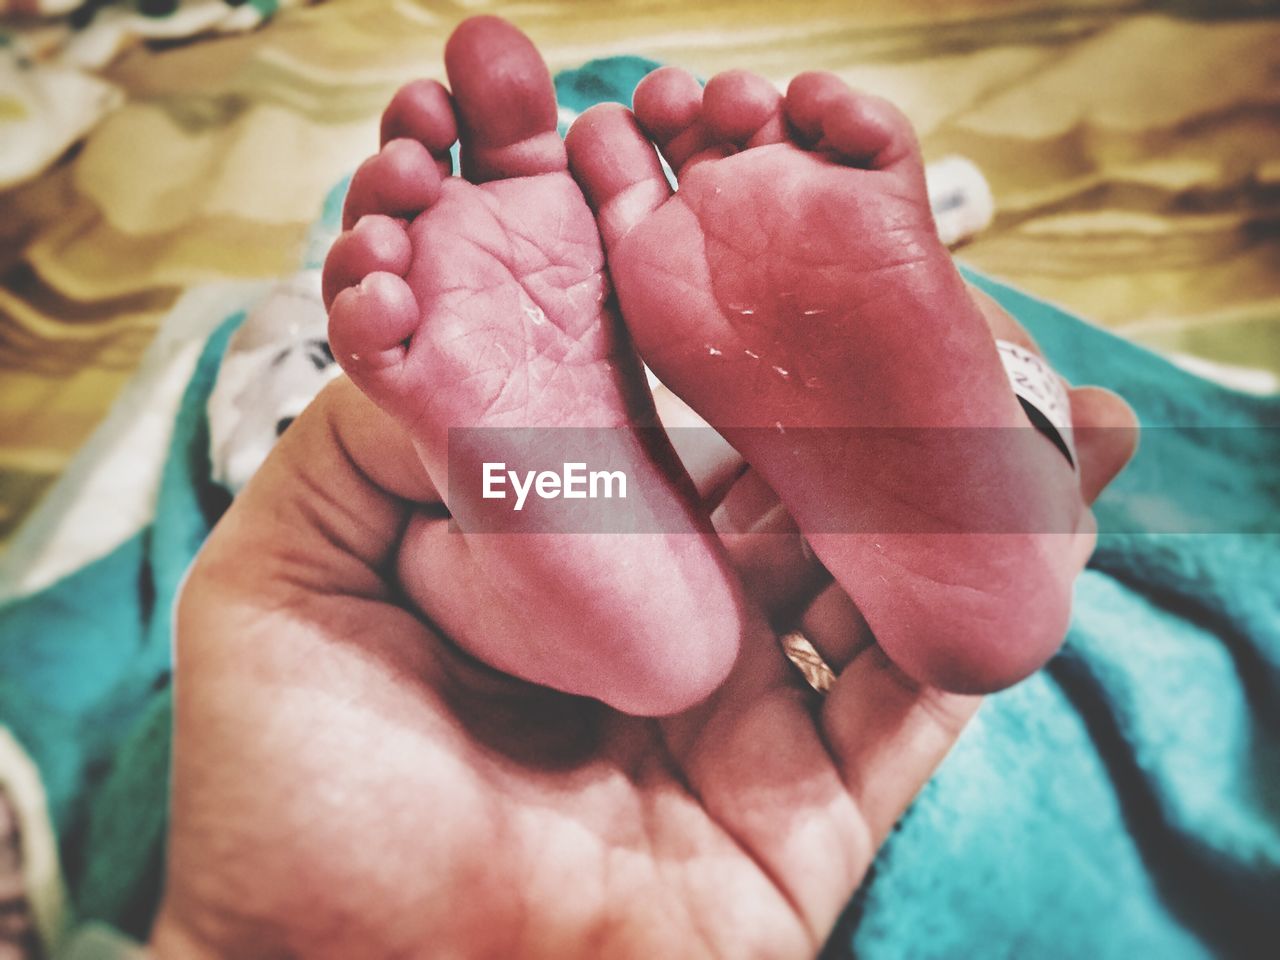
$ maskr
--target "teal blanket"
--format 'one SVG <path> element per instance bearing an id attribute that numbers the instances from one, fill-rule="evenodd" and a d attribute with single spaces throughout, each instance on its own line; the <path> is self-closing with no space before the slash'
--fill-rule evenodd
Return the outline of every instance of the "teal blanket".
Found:
<path id="1" fill-rule="evenodd" d="M 1254 398 L 1214 386 L 1027 294 L 970 274 L 1025 325 L 1068 379 L 1111 387 L 1131 401 L 1145 425 L 1202 428 L 1147 432 L 1137 459 L 1097 508 L 1103 531 L 1096 556 L 1078 583 L 1075 620 L 1063 652 L 1029 681 L 988 700 L 959 744 L 890 837 L 826 948 L 831 957 L 1078 957 L 1109 958 L 1273 955 L 1280 938 L 1280 591 L 1279 398 Z M 145 937 L 156 903 L 163 845 L 170 718 L 169 610 L 181 575 L 228 500 L 210 481 L 204 408 L 228 335 L 240 318 L 232 316 L 209 342 L 182 404 L 154 521 L 145 532 L 52 588 L 0 610 L 0 716 L 37 764 L 45 786 L 75 912 Z M 616 57 L 558 77 L 561 104 L 576 111 L 603 99 L 624 100 L 651 62 Z M 1218 533 L 1139 532 L 1152 527 L 1170 531 L 1212 514 Z M 341 190 L 329 197 L 325 217 L 335 221 Z"/>

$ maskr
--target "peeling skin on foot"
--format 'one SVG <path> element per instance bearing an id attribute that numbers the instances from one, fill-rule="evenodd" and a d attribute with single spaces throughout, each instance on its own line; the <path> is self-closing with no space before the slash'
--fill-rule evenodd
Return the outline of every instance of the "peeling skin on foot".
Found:
<path id="1" fill-rule="evenodd" d="M 604 233 L 619 304 L 640 354 L 661 380 L 737 447 L 782 499 L 803 530 L 838 530 L 841 511 L 893 510 L 947 530 L 982 529 L 985 517 L 936 513 L 948 485 L 963 476 L 999 477 L 1038 530 L 1075 530 L 1086 511 L 1078 484 L 1051 443 L 1033 448 L 1031 460 L 992 462 L 963 447 L 923 460 L 919 444 L 884 445 L 863 427 L 961 430 L 1028 426 L 1001 366 L 984 309 L 968 292 L 934 230 L 919 153 L 907 121 L 884 102 L 857 94 L 828 74 L 798 76 L 784 98 L 742 73 L 703 92 L 667 70 L 636 89 L 634 117 L 609 106 L 588 111 L 569 134 L 570 163 L 596 209 L 606 208 L 618 186 L 664 182 L 651 153 L 655 144 L 678 175 L 680 190 L 622 225 L 611 221 Z M 917 680 L 967 692 L 999 688 L 1037 668 L 1062 641 L 1080 551 L 1051 549 L 1043 537 L 992 538 L 883 533 L 874 540 L 853 532 L 815 534 L 809 540 L 822 561 L 862 610 L 888 656 Z M 808 431 L 788 432 L 791 427 L 846 429 L 845 440 L 807 449 Z M 592 156 L 605 150 L 615 166 L 605 170 Z M 996 505 L 968 504 L 985 514 Z"/>
<path id="2" fill-rule="evenodd" d="M 968 292 L 934 232 L 918 150 L 906 120 L 885 102 L 854 93 L 828 74 L 802 74 L 783 97 L 759 78 L 739 70 L 711 81 L 705 95 L 691 76 L 659 70 L 635 92 L 636 115 L 615 104 L 586 112 L 561 143 L 550 75 L 529 41 L 503 22 L 483 17 L 460 26 L 445 51 L 453 94 L 422 80 L 397 93 L 383 125 L 384 148 L 352 178 L 345 224 L 324 272 L 332 343 L 355 383 L 407 430 L 436 488 L 471 502 L 449 487 L 448 431 L 457 427 L 603 426 L 629 431 L 655 417 L 631 342 L 659 377 L 740 450 L 810 536 L 814 551 L 861 609 L 887 654 L 914 679 L 971 692 L 1007 685 L 1041 664 L 1063 637 L 1072 580 L 1087 550 L 1052 549 L 1035 534 L 1002 541 L 909 534 L 830 533 L 833 518 L 886 509 L 949 532 L 967 529 L 995 508 L 944 496 L 956 478 L 1001 479 L 1026 514 L 1052 530 L 1088 528 L 1079 482 L 1048 442 L 1029 458 L 1004 461 L 960 449 L 930 461 L 914 445 L 869 441 L 861 428 L 963 429 L 1027 426 L 993 348 L 992 329 L 1005 323 Z M 410 524 L 398 566 L 405 590 L 460 646 L 499 669 L 636 713 L 662 713 L 685 708 L 713 691 L 730 667 L 751 614 L 673 456 L 637 441 L 637 487 L 655 494 L 675 533 L 644 538 L 443 537 L 435 519 Z M 453 136 L 461 138 L 463 179 L 446 176 Z M 680 180 L 674 198 L 654 145 Z M 817 443 L 810 427 L 852 431 Z M 527 610 L 545 613 L 531 629 Z"/>

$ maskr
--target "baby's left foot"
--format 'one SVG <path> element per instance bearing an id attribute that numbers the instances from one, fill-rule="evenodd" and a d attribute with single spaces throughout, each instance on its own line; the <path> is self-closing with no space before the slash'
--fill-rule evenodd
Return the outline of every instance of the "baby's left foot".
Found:
<path id="1" fill-rule="evenodd" d="M 623 315 L 643 358 L 659 377 L 733 444 L 776 490 L 829 570 L 856 602 L 888 655 L 916 680 L 972 693 L 1011 684 L 1046 661 L 1066 634 L 1072 584 L 1092 541 L 1092 521 L 1071 463 L 1052 442 L 1025 429 L 1029 423 L 1013 392 L 982 309 L 960 278 L 933 227 L 918 148 L 906 119 L 883 100 L 857 94 L 830 74 L 801 74 L 783 99 L 766 80 L 740 71 L 719 75 L 703 89 L 684 72 L 666 68 L 648 76 L 635 93 L 635 113 L 607 104 L 580 117 L 568 137 L 570 165 L 597 213 Z M 672 197 L 653 150 L 657 145 L 679 177 L 679 191 Z M 1108 415 L 1127 425 L 1127 411 L 1118 399 Z"/>

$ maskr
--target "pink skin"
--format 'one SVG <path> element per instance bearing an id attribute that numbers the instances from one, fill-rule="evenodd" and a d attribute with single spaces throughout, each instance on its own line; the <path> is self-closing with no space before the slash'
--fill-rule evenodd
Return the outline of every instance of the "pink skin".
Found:
<path id="1" fill-rule="evenodd" d="M 571 168 L 595 209 L 623 315 L 641 356 L 670 388 L 729 439 L 779 496 L 829 571 L 856 603 L 885 652 L 915 680 L 962 693 L 999 689 L 1029 674 L 1051 656 L 1066 632 L 1072 583 L 1093 545 L 1093 525 L 1077 475 L 1050 441 L 1026 429 L 1017 443 L 956 443 L 900 443 L 866 432 L 787 433 L 797 427 L 1027 427 L 1002 368 L 989 324 L 1025 340 L 1015 322 L 968 291 L 933 229 L 918 147 L 907 120 L 886 101 L 853 92 L 834 75 L 809 72 L 794 79 L 784 99 L 766 80 L 741 70 L 718 75 L 704 89 L 686 72 L 665 67 L 646 78 L 634 94 L 635 114 L 617 105 L 600 105 L 580 117 L 567 138 Z M 977 533 L 1011 510 L 1029 533 Z M 889 518 L 883 533 L 854 532 L 858 510 Z M 655 144 L 678 175 L 679 191 L 673 197 L 657 161 Z M 966 480 L 997 487 L 995 498 L 963 495 Z M 1072 402 L 1091 402 L 1094 394 L 1077 392 Z M 1127 417 L 1121 402 L 1105 416 Z"/>
<path id="2" fill-rule="evenodd" d="M 1128 450 L 1081 450 L 1080 475 L 1038 434 L 1012 448 L 918 449 L 866 435 L 798 435 L 788 427 L 1026 427 L 997 359 L 991 333 L 1035 347 L 1008 314 L 965 288 L 933 233 L 917 147 L 905 120 L 884 101 L 854 94 L 830 74 L 798 76 L 785 102 L 767 82 L 742 71 L 721 74 L 703 92 L 687 73 L 659 70 L 636 91 L 637 117 L 614 105 L 588 111 L 561 145 L 547 69 L 525 37 L 495 18 L 477 18 L 458 28 L 445 53 L 454 97 L 433 81 L 412 83 L 397 94 L 383 116 L 383 149 L 357 172 L 348 195 L 345 232 L 329 254 L 324 283 L 335 353 L 357 385 L 408 431 L 435 486 L 447 494 L 447 429 L 458 426 L 604 426 L 625 437 L 655 422 L 651 401 L 606 296 L 601 235 L 632 336 L 651 365 L 694 409 L 733 440 L 797 519 L 817 553 L 857 603 L 880 645 L 913 679 L 970 693 L 1004 687 L 1041 665 L 1062 640 L 1072 581 L 1092 547 L 1092 519 L 1085 504 L 1119 468 Z M 511 674 L 642 714 L 678 712 L 713 690 L 732 663 L 750 614 L 694 507 L 688 480 L 665 451 L 635 441 L 626 449 L 637 485 L 653 493 L 671 534 L 659 536 L 454 535 L 436 512 L 424 508 L 407 529 L 396 565 L 407 595 L 468 652 Z M 1102 390 L 1072 390 L 1072 408 L 1080 425 L 1131 425 L 1124 403 Z M 871 535 L 834 531 L 866 509 L 892 512 L 890 528 L 922 531 Z M 1027 528 L 1061 534 L 953 534 L 1016 510 Z M 655 141 L 681 176 L 681 193 L 672 199 L 653 150 Z M 464 179 L 448 178 L 448 149 L 461 132 Z M 998 498 L 966 498 L 957 479 L 997 485 Z"/>
<path id="3" fill-rule="evenodd" d="M 397 94 L 384 114 L 381 151 L 357 171 L 347 196 L 343 233 L 329 254 L 323 279 L 334 355 L 361 390 L 408 431 L 432 481 L 448 499 L 448 430 L 452 427 L 617 427 L 631 458 L 632 484 L 647 491 L 665 517 L 664 534 L 457 534 L 436 511 L 422 510 L 410 522 L 396 561 L 401 585 L 439 629 L 476 657 L 508 673 L 567 692 L 597 697 L 625 712 L 658 716 L 691 707 L 719 685 L 733 664 L 748 614 L 710 526 L 690 505 L 690 483 L 666 452 L 640 444 L 630 426 L 655 424 L 651 399 L 609 299 L 600 238 L 592 213 L 568 171 L 564 145 L 556 133 L 556 107 L 549 72 L 529 41 L 500 19 L 481 17 L 459 26 L 445 50 L 452 95 L 434 81 L 413 82 Z M 460 137 L 464 179 L 448 177 L 448 149 Z M 501 448 L 483 459 L 503 459 Z"/>

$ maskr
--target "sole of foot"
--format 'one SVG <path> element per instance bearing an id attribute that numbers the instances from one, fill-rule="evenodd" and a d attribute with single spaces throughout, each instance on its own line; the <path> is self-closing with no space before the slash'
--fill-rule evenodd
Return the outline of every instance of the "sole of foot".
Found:
<path id="1" fill-rule="evenodd" d="M 480 16 L 464 22 L 448 41 L 445 56 L 451 91 L 431 80 L 412 83 L 395 95 L 383 117 L 381 150 L 356 172 L 347 195 L 344 231 L 329 254 L 323 279 L 333 353 L 351 379 L 411 436 L 425 468 L 455 518 L 485 511 L 480 484 L 450 483 L 450 470 L 479 474 L 477 459 L 514 464 L 559 428 L 610 428 L 662 532 L 572 534 L 539 528 L 532 504 L 518 532 L 455 532 L 430 513 L 414 519 L 405 534 L 397 569 L 404 590 L 443 632 L 483 662 L 523 679 L 599 699 L 629 713 L 661 715 L 691 707 L 718 686 L 734 663 L 746 614 L 734 578 L 670 450 L 652 438 L 656 420 L 642 373 L 611 303 L 601 242 L 593 215 L 568 170 L 550 74 L 530 41 L 501 19 Z M 450 450 L 450 432 L 463 427 L 494 431 L 475 450 Z M 450 177 L 449 149 L 460 140 L 462 177 Z"/>
<path id="2" fill-rule="evenodd" d="M 725 436 L 777 492 L 824 564 L 857 604 L 888 656 L 917 681 L 964 693 L 1007 687 L 1043 664 L 1062 642 L 1069 617 L 1072 582 L 1092 549 L 1094 530 L 1086 488 L 1117 473 L 1132 449 L 1081 449 L 1078 473 L 1048 438 L 1032 431 L 1003 370 L 992 334 L 1029 340 L 1011 319 L 967 288 L 933 229 L 918 146 L 908 121 L 888 102 L 855 92 L 830 73 L 802 73 L 783 95 L 761 77 L 740 70 L 718 75 L 702 88 L 689 73 L 666 67 L 646 77 L 634 95 L 634 112 L 614 104 L 587 110 L 568 133 L 569 164 L 595 210 L 623 315 L 641 355 L 664 383 Z M 1133 425 L 1127 405 L 1105 391 L 1075 392 L 1071 401 L 1094 426 Z M 654 148 L 677 174 L 679 190 L 673 196 Z"/>

